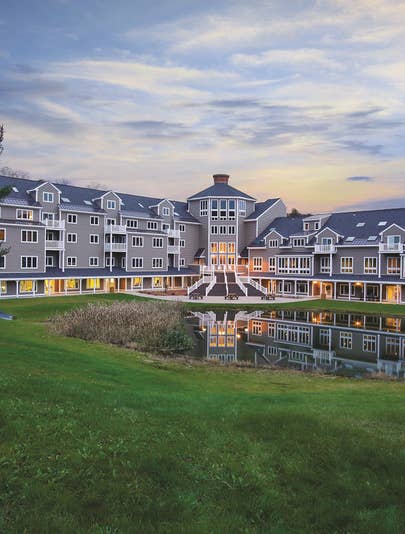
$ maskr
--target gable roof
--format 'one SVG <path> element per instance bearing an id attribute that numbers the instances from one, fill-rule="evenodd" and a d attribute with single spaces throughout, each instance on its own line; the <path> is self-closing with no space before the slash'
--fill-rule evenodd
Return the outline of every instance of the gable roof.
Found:
<path id="1" fill-rule="evenodd" d="M 265 237 L 273 231 L 277 232 L 281 236 L 286 238 L 293 234 L 294 235 L 302 230 L 302 223 L 305 216 L 300 216 L 296 217 L 280 217 L 273 220 L 269 226 L 265 228 L 265 229 L 248 247 L 259 247 L 265 245 Z M 311 232 L 308 232 L 309 235 Z"/>
<path id="2" fill-rule="evenodd" d="M 258 219 L 263 213 L 281 199 L 279 198 L 274 198 L 272 199 L 267 199 L 266 201 L 262 202 L 257 202 L 255 205 L 255 209 L 246 219 L 245 217 L 245 221 L 254 221 Z"/>
<path id="3" fill-rule="evenodd" d="M 217 183 L 195 194 L 188 198 L 188 200 L 193 200 L 201 198 L 212 197 L 235 197 L 242 198 L 250 200 L 255 200 L 254 198 L 239 190 L 225 183 Z"/>

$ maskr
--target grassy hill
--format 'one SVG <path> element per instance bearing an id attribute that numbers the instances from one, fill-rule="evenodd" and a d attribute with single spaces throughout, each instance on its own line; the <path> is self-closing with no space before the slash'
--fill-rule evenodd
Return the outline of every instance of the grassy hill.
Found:
<path id="1" fill-rule="evenodd" d="M 15 322 L 0 321 L 0 532 L 90 532 L 107 534 L 133 532 L 270 532 L 275 533 L 318 532 L 401 533 L 405 531 L 405 386 L 401 383 L 313 376 L 284 371 L 276 372 L 184 364 L 156 359 L 123 349 L 49 335 L 44 322 L 50 314 L 90 300 L 132 297 L 69 297 L 1 302 L 1 310 L 17 315 Z"/>

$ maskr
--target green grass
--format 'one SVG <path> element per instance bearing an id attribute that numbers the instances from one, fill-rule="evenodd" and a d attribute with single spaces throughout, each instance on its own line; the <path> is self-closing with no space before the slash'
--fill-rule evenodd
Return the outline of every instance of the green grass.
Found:
<path id="1" fill-rule="evenodd" d="M 1 302 L 1 310 L 15 314 L 15 322 L 0 321 L 0 532 L 71 533 L 183 532 L 360 533 L 401 533 L 405 531 L 405 398 L 404 383 L 322 377 L 288 372 L 259 371 L 183 364 L 154 359 L 123 349 L 49 335 L 44 322 L 50 314 L 89 301 L 133 297 L 108 295 L 92 297 L 68 297 Z"/>

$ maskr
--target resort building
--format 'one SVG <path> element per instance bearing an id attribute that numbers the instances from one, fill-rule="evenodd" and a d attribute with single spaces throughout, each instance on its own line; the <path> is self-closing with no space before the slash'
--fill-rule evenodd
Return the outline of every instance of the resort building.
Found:
<path id="1" fill-rule="evenodd" d="M 155 198 L 27 179 L 0 176 L 0 187 L 11 186 L 12 192 L 0 202 L 0 241 L 10 252 L 0 257 L 0 298 L 74 293 L 124 291 L 160 291 L 165 290 L 206 295 L 226 295 L 231 292 L 241 295 L 260 295 L 268 292 L 285 296 L 317 296 L 327 298 L 367 300 L 401 303 L 405 301 L 405 268 L 404 264 L 405 208 L 287 217 L 285 203 L 279 198 L 271 198 L 261 202 L 230 185 L 228 174 L 216 174 L 212 185 L 181 202 L 167 198 Z"/>

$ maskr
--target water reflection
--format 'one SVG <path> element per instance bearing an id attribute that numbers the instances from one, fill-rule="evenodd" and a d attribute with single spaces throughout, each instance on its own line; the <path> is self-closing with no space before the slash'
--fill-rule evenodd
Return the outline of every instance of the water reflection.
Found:
<path id="1" fill-rule="evenodd" d="M 405 319 L 344 313 L 292 311 L 277 310 L 248 312 L 240 311 L 194 313 L 187 321 L 195 342 L 193 355 L 225 362 L 248 361 L 257 366 L 264 365 L 273 365 L 292 368 L 305 371 L 318 369 L 327 372 L 357 376 L 378 372 L 394 377 L 404 378 L 405 366 Z"/>

